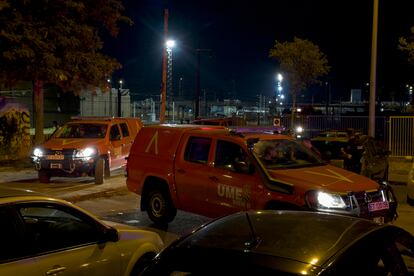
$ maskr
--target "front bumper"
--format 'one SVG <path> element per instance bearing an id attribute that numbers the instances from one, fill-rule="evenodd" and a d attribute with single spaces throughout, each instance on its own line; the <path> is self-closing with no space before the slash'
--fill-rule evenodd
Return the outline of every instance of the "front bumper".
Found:
<path id="1" fill-rule="evenodd" d="M 65 155 L 59 159 L 55 159 L 46 157 L 36 157 L 32 156 L 32 162 L 34 163 L 36 170 L 46 170 L 50 176 L 93 176 L 97 157 L 81 158 L 77 158 L 72 155 Z"/>
<path id="2" fill-rule="evenodd" d="M 381 188 L 375 191 L 357 192 L 351 192 L 346 195 L 342 196 L 342 198 L 346 205 L 346 209 L 338 209 L 316 208 L 317 211 L 337 213 L 359 217 L 373 220 L 379 223 L 384 223 L 394 221 L 398 216 L 397 211 L 398 203 L 392 188 L 388 185 L 383 185 Z"/>

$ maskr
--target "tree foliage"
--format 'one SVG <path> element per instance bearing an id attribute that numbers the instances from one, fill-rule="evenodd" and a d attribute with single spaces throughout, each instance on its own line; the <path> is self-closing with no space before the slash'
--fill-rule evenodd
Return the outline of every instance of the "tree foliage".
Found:
<path id="1" fill-rule="evenodd" d="M 17 81 L 32 81 L 34 85 L 34 93 L 36 112 L 36 137 L 43 125 L 43 113 L 43 104 L 42 83 L 56 84 L 66 90 L 77 92 L 84 88 L 90 88 L 103 87 L 108 76 L 121 67 L 116 60 L 102 53 L 103 43 L 101 37 L 105 32 L 115 37 L 120 29 L 118 25 L 121 21 L 132 23 L 129 19 L 121 14 L 124 8 L 120 0 L 86 0 L 82 1 L 68 0 L 0 0 L 0 81 L 10 85 Z M 42 121 L 41 125 L 37 125 L 38 121 Z"/>
<path id="2" fill-rule="evenodd" d="M 320 50 L 318 46 L 307 40 L 294 37 L 293 42 L 280 42 L 276 41 L 274 46 L 269 53 L 269 57 L 277 60 L 280 65 L 280 70 L 287 81 L 289 85 L 290 93 L 292 97 L 292 124 L 293 122 L 293 117 L 296 104 L 296 95 L 307 88 L 311 85 L 318 82 L 318 78 L 328 73 L 330 69 L 327 58 Z"/>
<path id="3" fill-rule="evenodd" d="M 38 79 L 44 82 L 56 84 L 64 88 L 76 91 L 86 86 L 99 86 L 106 77 L 121 66 L 116 60 L 101 53 L 103 45 L 100 36 L 104 30 L 115 36 L 118 32 L 118 21 L 123 20 L 128 20 L 121 15 L 123 7 L 119 0 L 89 0 L 85 1 L 57 0 L 52 1 L 44 0 L 26 0 L 4 1 L 3 8 L 0 12 L 0 22 L 1 30 L 0 34 L 1 44 L 0 69 L 1 75 L 9 80 L 26 80 L 31 81 Z"/>
<path id="4" fill-rule="evenodd" d="M 411 35 L 407 37 L 400 37 L 399 39 L 399 43 L 398 48 L 402 51 L 406 53 L 408 57 L 408 62 L 412 64 L 414 64 L 414 27 L 412 27 L 411 30 Z"/>

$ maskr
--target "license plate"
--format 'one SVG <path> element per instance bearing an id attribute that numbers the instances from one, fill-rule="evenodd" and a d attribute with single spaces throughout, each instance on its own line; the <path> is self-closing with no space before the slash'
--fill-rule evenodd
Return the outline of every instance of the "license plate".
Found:
<path id="1" fill-rule="evenodd" d="M 64 155 L 47 155 L 47 159 L 50 160 L 64 160 Z"/>
<path id="2" fill-rule="evenodd" d="M 62 164 L 58 163 L 51 163 L 50 166 L 51 169 L 61 169 L 62 168 Z"/>
<path id="3" fill-rule="evenodd" d="M 389 209 L 389 203 L 386 201 L 382 201 L 380 202 L 372 202 L 368 204 L 368 210 L 371 212 L 380 210 Z"/>
<path id="4" fill-rule="evenodd" d="M 384 217 L 374 217 L 373 220 L 375 223 L 380 224 L 384 224 Z"/>

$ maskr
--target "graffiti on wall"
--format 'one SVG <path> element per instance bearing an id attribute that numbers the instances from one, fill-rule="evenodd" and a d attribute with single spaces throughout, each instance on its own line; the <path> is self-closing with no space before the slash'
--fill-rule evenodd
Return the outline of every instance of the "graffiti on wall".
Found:
<path id="1" fill-rule="evenodd" d="M 21 104 L 12 102 L 10 99 L 4 97 L 0 97 L 0 160 L 17 160 L 27 156 L 31 148 L 30 127 L 30 115 L 27 107 Z"/>

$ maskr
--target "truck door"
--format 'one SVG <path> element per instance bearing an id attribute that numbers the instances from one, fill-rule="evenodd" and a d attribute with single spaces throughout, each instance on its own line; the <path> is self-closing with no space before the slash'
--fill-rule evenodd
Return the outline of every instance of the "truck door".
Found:
<path id="1" fill-rule="evenodd" d="M 120 126 L 122 134 L 122 141 L 121 145 L 122 149 L 121 148 L 122 155 L 122 159 L 121 161 L 122 165 L 126 164 L 126 162 L 125 158 L 128 157 L 133 141 L 127 123 L 123 122 L 124 123 L 120 123 Z"/>
<path id="2" fill-rule="evenodd" d="M 209 137 L 199 135 L 201 136 L 191 136 L 183 137 L 183 141 L 178 150 L 181 156 L 176 156 L 175 169 L 175 180 L 177 192 L 177 196 L 181 206 L 181 209 L 192 212 L 208 216 L 210 216 L 210 212 L 206 206 L 206 187 L 209 183 L 208 172 L 212 169 L 209 165 L 209 159 L 211 148 L 212 139 Z"/>
<path id="3" fill-rule="evenodd" d="M 115 124 L 111 126 L 110 133 L 110 139 L 111 149 L 110 153 L 111 163 L 111 169 L 118 168 L 122 165 L 123 158 L 122 157 L 122 139 L 121 132 L 120 132 L 118 124 Z"/>
<path id="4" fill-rule="evenodd" d="M 262 187 L 260 178 L 258 174 L 250 163 L 247 153 L 241 146 L 233 142 L 217 139 L 214 155 L 213 168 L 207 173 L 209 182 L 206 188 L 207 201 L 210 210 L 215 211 L 214 216 L 219 216 L 243 210 L 256 208 L 254 197 L 258 195 L 261 191 L 256 190 Z"/>

